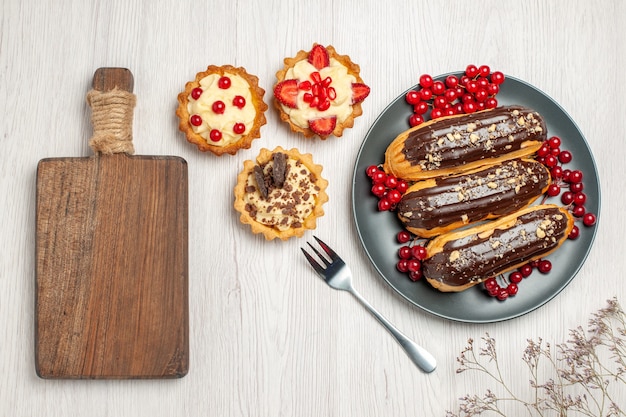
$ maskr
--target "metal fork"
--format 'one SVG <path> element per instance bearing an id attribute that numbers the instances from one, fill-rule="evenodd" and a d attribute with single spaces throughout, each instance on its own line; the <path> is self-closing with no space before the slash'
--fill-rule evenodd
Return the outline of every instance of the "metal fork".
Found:
<path id="1" fill-rule="evenodd" d="M 327 255 L 330 257 L 330 261 L 317 250 L 312 244 L 307 242 L 310 247 L 324 264 L 325 266 L 321 264 L 310 254 L 303 247 L 301 249 L 309 263 L 328 285 L 334 289 L 348 291 L 391 333 L 413 362 L 424 371 L 428 373 L 432 372 L 436 367 L 436 360 L 430 353 L 410 339 L 400 331 L 384 317 L 352 287 L 352 274 L 348 265 L 326 244 L 314 235 L 314 238 Z"/>

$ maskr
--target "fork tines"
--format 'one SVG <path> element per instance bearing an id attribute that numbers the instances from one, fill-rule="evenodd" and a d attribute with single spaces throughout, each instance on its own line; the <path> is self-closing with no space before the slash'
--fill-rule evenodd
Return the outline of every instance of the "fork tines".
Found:
<path id="1" fill-rule="evenodd" d="M 317 261 L 303 248 L 301 248 L 303 253 L 311 265 L 318 273 L 322 274 L 326 268 Z M 330 256 L 332 260 L 335 260 L 338 256 L 328 245 L 315 236 L 313 236 L 323 250 Z M 331 265 L 331 262 L 318 250 L 309 242 L 306 242 L 309 246 L 317 256 L 327 267 Z"/>

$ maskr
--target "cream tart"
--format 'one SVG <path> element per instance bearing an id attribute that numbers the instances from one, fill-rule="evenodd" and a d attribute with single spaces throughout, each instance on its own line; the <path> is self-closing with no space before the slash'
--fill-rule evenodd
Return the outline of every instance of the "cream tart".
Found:
<path id="1" fill-rule="evenodd" d="M 322 205 L 329 200 L 326 191 L 328 183 L 321 175 L 323 167 L 314 163 L 311 154 L 302 154 L 296 149 L 285 150 L 279 146 L 272 151 L 262 148 L 255 161 L 249 160 L 244 161 L 244 167 L 238 176 L 234 192 L 235 196 L 234 207 L 240 214 L 240 221 L 244 224 L 249 224 L 254 234 L 262 233 L 266 240 L 280 239 L 286 240 L 292 237 L 301 237 L 307 229 L 315 229 L 317 219 L 324 214 Z"/>
<path id="2" fill-rule="evenodd" d="M 274 87 L 274 104 L 278 111 L 281 119 L 288 124 L 293 132 L 301 133 L 306 137 L 317 136 L 323 140 L 332 135 L 338 137 L 342 136 L 344 129 L 353 127 L 354 119 L 362 114 L 361 102 L 370 94 L 370 89 L 360 77 L 360 67 L 346 55 L 339 55 L 333 47 L 314 44 L 310 51 L 300 50 L 295 57 L 284 58 L 284 68 L 276 72 L 277 82 Z"/>
<path id="3" fill-rule="evenodd" d="M 200 151 L 209 151 L 217 155 L 227 153 L 233 155 L 240 149 L 247 149 L 251 147 L 251 142 L 260 137 L 260 127 L 266 123 L 265 112 L 268 107 L 263 98 L 265 91 L 258 84 L 258 77 L 250 74 L 243 68 L 237 68 L 229 65 L 219 66 L 209 65 L 207 71 L 198 72 L 194 80 L 186 83 L 185 90 L 178 95 L 178 106 L 176 113 L 179 119 L 179 129 L 184 132 L 188 141 L 197 146 Z"/>

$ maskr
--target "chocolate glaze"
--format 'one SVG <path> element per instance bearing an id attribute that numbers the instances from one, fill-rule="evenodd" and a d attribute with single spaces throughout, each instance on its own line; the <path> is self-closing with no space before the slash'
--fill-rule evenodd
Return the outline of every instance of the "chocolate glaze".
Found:
<path id="1" fill-rule="evenodd" d="M 460 222 L 466 224 L 487 218 L 505 215 L 525 206 L 541 194 L 550 181 L 549 171 L 544 165 L 536 161 L 516 159 L 486 168 L 474 173 L 458 176 L 436 178 L 434 186 L 407 192 L 398 205 L 397 212 L 400 219 L 408 228 L 430 230 Z"/>
<path id="2" fill-rule="evenodd" d="M 517 265 L 540 257 L 556 248 L 564 238 L 568 228 L 568 217 L 556 207 L 549 207 L 539 209 L 520 215 L 512 227 L 502 230 L 495 230 L 489 237 L 481 237 L 481 234 L 474 234 L 446 242 L 442 251 L 423 261 L 422 265 L 424 274 L 428 279 L 436 280 L 450 286 L 462 286 L 473 281 L 481 281 L 489 277 L 497 275 Z"/>
<path id="3" fill-rule="evenodd" d="M 544 141 L 548 135 L 544 119 L 534 110 L 520 106 L 508 106 L 466 115 L 439 119 L 410 132 L 404 142 L 403 153 L 407 162 L 413 165 L 420 165 L 423 170 L 445 169 L 488 158 L 495 158 L 512 151 L 519 150 L 525 141 Z"/>

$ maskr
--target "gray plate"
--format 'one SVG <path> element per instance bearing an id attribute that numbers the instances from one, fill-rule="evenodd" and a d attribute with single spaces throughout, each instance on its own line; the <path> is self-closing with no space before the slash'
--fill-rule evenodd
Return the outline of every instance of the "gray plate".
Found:
<path id="1" fill-rule="evenodd" d="M 413 282 L 406 275 L 396 270 L 398 244 L 395 236 L 403 227 L 393 212 L 379 212 L 377 208 L 377 198 L 370 193 L 371 183 L 365 172 L 368 166 L 382 164 L 387 146 L 400 133 L 409 128 L 408 119 L 413 109 L 404 101 L 407 90 L 393 101 L 380 115 L 365 136 L 354 167 L 352 200 L 354 220 L 362 244 L 370 260 L 384 280 L 402 296 L 418 307 L 439 317 L 462 322 L 484 323 L 500 321 L 515 318 L 534 310 L 551 300 L 572 280 L 583 264 L 591 248 L 598 227 L 585 227 L 579 220 L 580 235 L 578 239 L 566 241 L 561 248 L 547 258 L 552 261 L 553 267 L 550 273 L 543 275 L 536 270 L 519 285 L 519 294 L 502 302 L 485 294 L 480 285 L 460 293 L 443 293 L 434 289 L 424 280 Z M 584 191 L 587 195 L 586 210 L 599 215 L 600 205 L 600 193 L 597 169 L 590 149 L 583 135 L 574 122 L 558 103 L 536 88 L 518 79 L 507 76 L 497 97 L 500 105 L 520 104 L 535 109 L 545 118 L 548 128 L 548 136 L 559 136 L 562 140 L 561 149 L 570 150 L 575 158 L 564 168 L 581 170 L 583 174 Z M 443 80 L 449 73 L 436 78 Z"/>

